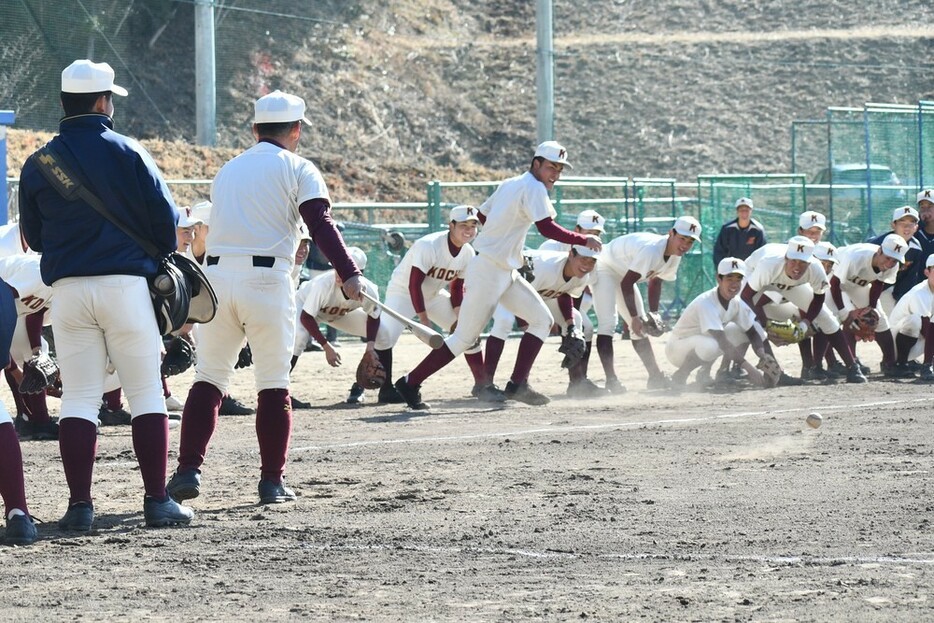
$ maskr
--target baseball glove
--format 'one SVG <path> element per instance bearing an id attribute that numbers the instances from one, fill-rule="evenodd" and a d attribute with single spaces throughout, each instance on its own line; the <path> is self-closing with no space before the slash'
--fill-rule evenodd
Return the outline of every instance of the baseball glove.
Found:
<path id="1" fill-rule="evenodd" d="M 19 386 L 20 393 L 27 394 L 37 394 L 42 393 L 49 387 L 54 387 L 59 377 L 59 369 L 56 363 L 48 354 L 41 353 L 34 356 L 24 363 L 22 379 Z"/>
<path id="2" fill-rule="evenodd" d="M 161 374 L 166 377 L 181 374 L 190 368 L 194 362 L 194 351 L 192 345 L 186 340 L 180 337 L 174 337 L 169 344 L 164 355 L 161 366 Z"/>
<path id="3" fill-rule="evenodd" d="M 557 352 L 565 355 L 561 365 L 562 368 L 570 368 L 576 365 L 584 356 L 586 349 L 586 343 L 580 331 L 573 327 L 569 327 L 566 334 L 562 339 L 562 343 Z"/>
<path id="4" fill-rule="evenodd" d="M 764 386 L 768 388 L 772 388 L 777 386 L 781 377 L 782 371 L 781 367 L 772 355 L 766 354 L 759 360 L 756 367 L 763 373 L 764 381 Z"/>
<path id="5" fill-rule="evenodd" d="M 843 323 L 844 330 L 850 332 L 860 341 L 874 341 L 876 331 L 880 318 L 878 312 L 872 308 L 867 307 L 851 311 Z"/>
<path id="6" fill-rule="evenodd" d="M 383 386 L 387 379 L 387 372 L 374 351 L 365 351 L 356 371 L 356 383 L 366 389 L 377 389 Z"/>
<path id="7" fill-rule="evenodd" d="M 253 363 L 252 353 L 248 342 L 241 350 L 238 357 L 238 360 L 235 365 L 235 369 L 245 368 L 250 367 Z"/>
<path id="8" fill-rule="evenodd" d="M 659 337 L 670 329 L 667 324 L 657 312 L 649 312 L 643 319 L 643 330 L 648 336 L 655 337 Z"/>
<path id="9" fill-rule="evenodd" d="M 807 333 L 801 329 L 800 325 L 792 320 L 787 320 L 782 322 L 770 320 L 766 324 L 765 329 L 769 340 L 775 344 L 780 345 L 796 344 L 807 337 Z"/>

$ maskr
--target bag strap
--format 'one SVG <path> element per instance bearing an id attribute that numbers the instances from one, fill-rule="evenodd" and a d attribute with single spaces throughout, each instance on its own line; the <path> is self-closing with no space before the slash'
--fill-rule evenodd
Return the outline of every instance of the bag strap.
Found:
<path id="1" fill-rule="evenodd" d="M 72 173 L 63 162 L 63 158 L 50 144 L 46 144 L 31 157 L 39 170 L 55 190 L 67 201 L 73 201 L 80 199 L 84 201 L 143 248 L 146 253 L 159 261 L 164 256 L 153 243 L 142 238 L 127 225 L 117 218 L 115 214 L 92 192 L 82 183 L 81 179 Z"/>

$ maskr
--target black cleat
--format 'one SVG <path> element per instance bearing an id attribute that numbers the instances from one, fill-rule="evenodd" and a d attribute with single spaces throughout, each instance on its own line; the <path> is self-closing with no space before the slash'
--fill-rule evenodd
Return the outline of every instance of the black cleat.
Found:
<path id="1" fill-rule="evenodd" d="M 848 370 L 846 378 L 846 382 L 849 383 L 859 384 L 869 382 L 862 371 L 862 367 L 858 363 L 854 363 Z"/>
<path id="2" fill-rule="evenodd" d="M 809 368 L 802 368 L 801 377 L 801 381 L 810 381 L 825 382 L 831 378 L 821 365 L 816 365 Z"/>
<path id="3" fill-rule="evenodd" d="M 293 410 L 305 410 L 313 408 L 310 402 L 303 401 L 293 396 L 290 396 L 291 404 Z"/>
<path id="4" fill-rule="evenodd" d="M 497 385 L 491 383 L 480 387 L 476 396 L 480 402 L 488 402 L 492 403 L 499 402 L 504 402 L 508 399 L 504 391 L 496 386 Z"/>
<path id="5" fill-rule="evenodd" d="M 792 377 L 783 371 L 780 376 L 778 381 L 777 386 L 781 387 L 798 386 L 803 385 L 803 381 L 798 378 Z"/>
<path id="6" fill-rule="evenodd" d="M 85 532 L 90 531 L 94 518 L 93 505 L 89 502 L 77 502 L 70 505 L 64 516 L 59 520 L 58 525 L 60 530 Z"/>
<path id="7" fill-rule="evenodd" d="M 919 381 L 926 383 L 930 383 L 934 382 L 934 365 L 930 364 L 922 365 L 919 375 Z"/>
<path id="8" fill-rule="evenodd" d="M 426 410 L 430 409 L 430 405 L 422 401 L 420 391 L 420 387 L 413 387 L 408 384 L 405 377 L 401 377 L 396 382 L 394 386 L 410 408 L 414 410 Z"/>
<path id="9" fill-rule="evenodd" d="M 198 469 L 186 469 L 176 471 L 166 486 L 167 493 L 176 500 L 181 501 L 197 498 L 200 494 L 201 478 L 201 471 Z"/>
<path id="10" fill-rule="evenodd" d="M 231 396 L 228 395 L 223 397 L 219 411 L 219 415 L 226 416 L 234 416 L 251 415 L 255 414 L 255 410 L 252 408 L 245 405 Z"/>
<path id="11" fill-rule="evenodd" d="M 612 394 L 621 394 L 626 393 L 627 389 L 616 377 L 608 378 L 605 383 L 605 387 L 608 392 Z"/>
<path id="12" fill-rule="evenodd" d="M 38 537 L 37 531 L 33 519 L 29 516 L 24 514 L 22 515 L 16 515 L 6 520 L 6 529 L 4 542 L 10 545 L 29 545 L 35 542 Z"/>
<path id="13" fill-rule="evenodd" d="M 662 390 L 672 388 L 672 380 L 663 373 L 652 375 L 648 378 L 647 385 L 647 390 Z"/>
<path id="14" fill-rule="evenodd" d="M 346 400 L 346 404 L 362 404 L 365 400 L 365 391 L 363 387 L 356 383 L 353 383 L 350 389 L 348 396 Z"/>
<path id="15" fill-rule="evenodd" d="M 609 395 L 608 390 L 600 387 L 589 379 L 584 378 L 579 380 L 570 382 L 567 389 L 567 393 L 568 397 L 582 399 L 594 398 Z"/>
<path id="16" fill-rule="evenodd" d="M 143 509 L 146 527 L 163 527 L 177 525 L 188 525 L 195 515 L 191 508 L 180 504 L 169 496 L 162 501 L 150 496 L 145 496 Z"/>
<path id="17" fill-rule="evenodd" d="M 379 389 L 378 396 L 378 404 L 404 404 L 405 400 L 395 387 L 390 383 L 386 383 Z"/>
<path id="18" fill-rule="evenodd" d="M 882 363 L 881 367 L 884 377 L 889 378 L 905 379 L 906 378 L 914 378 L 915 374 L 909 367 L 907 363 L 900 363 L 888 364 Z"/>
<path id="19" fill-rule="evenodd" d="M 114 410 L 109 409 L 105 404 L 101 406 L 98 416 L 99 426 L 117 426 L 130 425 L 132 417 L 131 414 L 122 408 Z"/>
<path id="20" fill-rule="evenodd" d="M 506 386 L 504 393 L 507 398 L 535 406 L 541 406 L 550 403 L 550 399 L 542 393 L 536 391 L 529 385 L 527 381 L 520 384 L 516 384 L 509 380 Z"/>
<path id="21" fill-rule="evenodd" d="M 294 491 L 285 485 L 284 481 L 277 483 L 265 479 L 261 479 L 258 486 L 259 497 L 261 504 L 265 504 L 282 503 L 296 500 L 296 495 Z"/>

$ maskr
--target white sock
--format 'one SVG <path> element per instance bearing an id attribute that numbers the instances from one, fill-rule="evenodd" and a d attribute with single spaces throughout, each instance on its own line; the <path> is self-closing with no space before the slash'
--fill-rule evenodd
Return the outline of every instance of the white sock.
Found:
<path id="1" fill-rule="evenodd" d="M 9 513 L 7 517 L 7 520 L 11 520 L 14 516 L 25 516 L 26 514 L 24 511 L 18 508 L 13 508 Z"/>

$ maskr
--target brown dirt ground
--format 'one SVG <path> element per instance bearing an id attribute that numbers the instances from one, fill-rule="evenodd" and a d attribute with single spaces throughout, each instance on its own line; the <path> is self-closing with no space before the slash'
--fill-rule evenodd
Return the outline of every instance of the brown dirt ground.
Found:
<path id="1" fill-rule="evenodd" d="M 505 620 L 737 620 L 741 621 L 924 620 L 931 616 L 934 551 L 930 522 L 934 452 L 930 387 L 873 378 L 867 386 L 835 385 L 719 393 L 690 390 L 680 395 L 643 391 L 645 375 L 628 344 L 617 342 L 617 363 L 631 391 L 626 395 L 579 403 L 562 397 L 566 382 L 553 338 L 543 350 L 531 380 L 555 399 L 549 406 L 492 408 L 466 397 L 471 384 L 464 363 L 458 360 L 426 383 L 423 395 L 435 406 L 430 413 L 412 413 L 393 406 L 342 405 L 362 344 L 343 342 L 344 367 L 329 371 L 320 353 L 305 353 L 295 371 L 293 392 L 316 406 L 296 413 L 287 479 L 301 497 L 294 503 L 261 507 L 255 502 L 258 461 L 252 417 L 223 417 L 205 463 L 203 495 L 192 502 L 198 516 L 189 528 L 152 530 L 141 527 L 141 487 L 126 427 L 102 429 L 94 487 L 98 515 L 94 532 L 84 537 L 60 533 L 55 526 L 67 496 L 56 443 L 23 442 L 30 510 L 47 522 L 39 526 L 41 541 L 29 548 L 0 548 L 7 584 L 3 619 L 72 621 L 85 618 L 124 620 Z M 396 352 L 398 374 L 425 355 L 425 347 L 406 334 Z M 237 374 L 233 394 L 254 405 L 250 372 Z M 821 429 L 807 429 L 803 419 L 813 409 L 825 415 Z M 499 376 L 504 380 L 518 341 L 509 340 Z M 176 394 L 184 397 L 190 372 L 170 380 Z M 781 349 L 780 358 L 796 373 L 794 347 Z M 860 346 L 865 360 L 876 366 L 877 348 Z M 603 378 L 596 361 L 591 376 Z M 173 459 L 179 433 L 172 432 Z"/>

